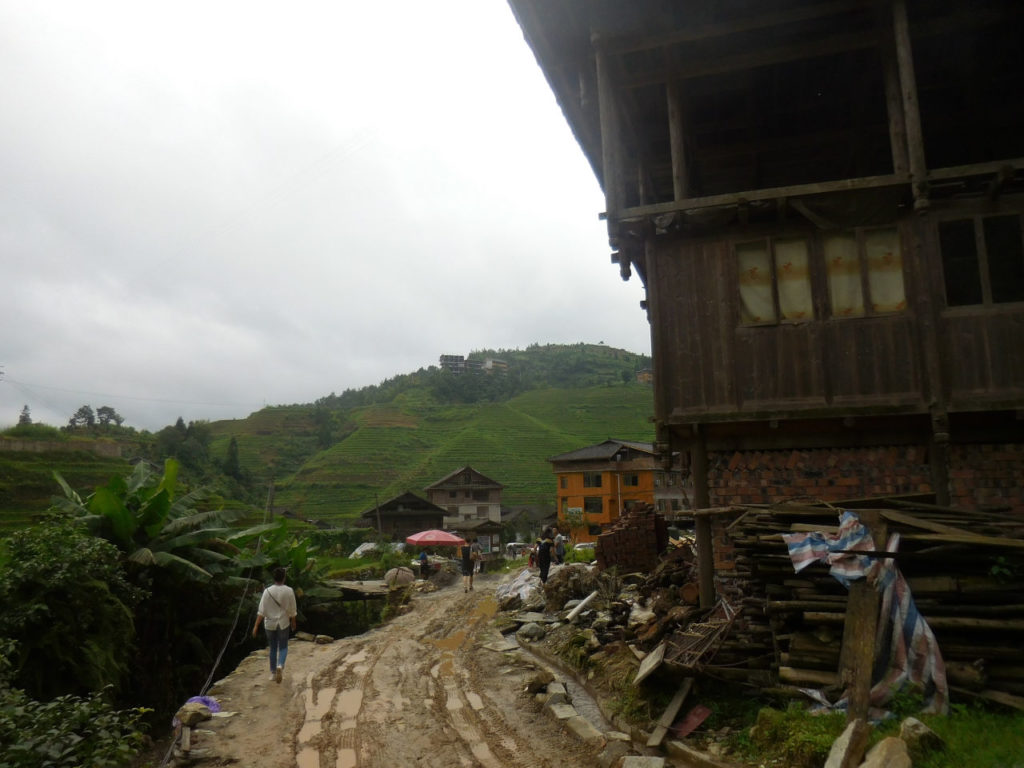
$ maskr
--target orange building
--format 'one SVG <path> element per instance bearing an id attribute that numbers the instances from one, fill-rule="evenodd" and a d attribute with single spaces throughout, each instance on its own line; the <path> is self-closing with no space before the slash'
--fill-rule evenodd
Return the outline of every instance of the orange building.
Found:
<path id="1" fill-rule="evenodd" d="M 681 510 L 689 506 L 678 456 L 674 457 L 673 468 L 667 472 L 656 459 L 654 446 L 650 443 L 609 439 L 600 443 L 549 458 L 557 479 L 557 508 L 559 527 L 564 530 L 571 529 L 571 535 L 578 542 L 595 541 L 602 528 L 618 519 L 622 512 L 638 504 L 654 505 L 661 511 L 668 513 Z"/>

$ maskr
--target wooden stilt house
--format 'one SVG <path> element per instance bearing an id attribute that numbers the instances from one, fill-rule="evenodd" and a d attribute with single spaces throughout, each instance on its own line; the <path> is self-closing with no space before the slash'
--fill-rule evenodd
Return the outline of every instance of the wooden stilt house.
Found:
<path id="1" fill-rule="evenodd" d="M 661 456 L 685 449 L 691 453 L 696 507 L 767 502 L 801 496 L 823 499 L 930 492 L 940 504 L 1024 511 L 1024 39 L 1024 4 L 1014 0 L 635 0 L 508 0 L 605 194 L 611 257 L 627 280 L 635 273 L 644 284 L 652 338 L 657 436 Z"/>

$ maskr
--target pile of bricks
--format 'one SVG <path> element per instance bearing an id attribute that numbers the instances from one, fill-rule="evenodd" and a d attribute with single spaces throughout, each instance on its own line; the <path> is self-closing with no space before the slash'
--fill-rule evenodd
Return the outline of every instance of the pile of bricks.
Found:
<path id="1" fill-rule="evenodd" d="M 621 573 L 636 572 L 650 572 L 657 565 L 659 556 L 666 550 L 669 542 L 668 527 L 665 518 L 651 505 L 633 507 L 606 531 L 598 536 L 596 547 L 596 561 L 601 570 L 614 567 Z"/>

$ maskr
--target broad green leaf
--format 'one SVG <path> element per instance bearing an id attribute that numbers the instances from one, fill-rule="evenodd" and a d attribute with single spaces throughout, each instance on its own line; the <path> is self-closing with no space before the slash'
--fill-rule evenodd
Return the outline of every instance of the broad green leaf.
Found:
<path id="1" fill-rule="evenodd" d="M 213 577 L 208 571 L 196 564 L 184 558 L 174 554 L 166 552 L 154 552 L 154 559 L 156 563 L 162 567 L 170 567 L 181 572 L 191 578 L 204 581 L 208 580 Z"/>
<path id="2" fill-rule="evenodd" d="M 144 503 L 139 512 L 139 523 L 145 529 L 147 536 L 154 537 L 158 535 L 163 527 L 170 509 L 170 497 L 166 490 L 162 489 Z"/>
<path id="3" fill-rule="evenodd" d="M 82 500 L 77 492 L 70 487 L 59 472 L 55 471 L 54 470 L 53 475 L 64 492 L 67 499 L 80 506 L 83 504 Z"/>
<path id="4" fill-rule="evenodd" d="M 126 551 L 130 551 L 132 539 L 136 529 L 136 522 L 130 510 L 126 508 L 121 497 L 115 494 L 109 487 L 101 486 L 96 489 L 89 502 L 89 509 L 93 514 L 100 515 L 107 519 L 110 525 L 114 542 Z"/>

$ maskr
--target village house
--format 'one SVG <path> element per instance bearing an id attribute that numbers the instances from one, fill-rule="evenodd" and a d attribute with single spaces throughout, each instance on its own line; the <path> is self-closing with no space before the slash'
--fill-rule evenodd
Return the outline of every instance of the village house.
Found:
<path id="1" fill-rule="evenodd" d="M 614 522 L 624 513 L 637 506 L 653 505 L 663 513 L 677 513 L 689 505 L 678 454 L 674 458 L 673 466 L 666 470 L 658 458 L 652 443 L 609 439 L 602 442 L 549 458 L 557 483 L 557 508 L 559 525 L 571 528 L 572 537 L 579 542 L 593 542 L 604 527 Z M 581 526 L 573 527 L 572 521 L 582 522 Z"/>
<path id="2" fill-rule="evenodd" d="M 445 529 L 460 530 L 467 522 L 487 520 L 500 526 L 501 520 L 501 492 L 504 486 L 478 472 L 469 466 L 464 466 L 425 488 L 429 500 L 445 511 L 444 523 Z"/>
<path id="3" fill-rule="evenodd" d="M 397 542 L 404 542 L 407 537 L 423 530 L 442 529 L 445 510 L 410 491 L 405 492 L 363 512 L 360 517 L 364 525 L 373 529 Z"/>
<path id="4" fill-rule="evenodd" d="M 695 507 L 924 493 L 939 503 L 971 509 L 1024 509 L 1024 35 L 1024 4 L 1011 0 L 967 4 L 918 0 L 852 1 L 596 2 L 589 0 L 509 0 L 523 31 L 603 189 L 612 258 L 626 280 L 636 274 L 647 290 L 643 307 L 651 325 L 657 452 L 666 459 L 679 450 L 691 456 Z"/>

